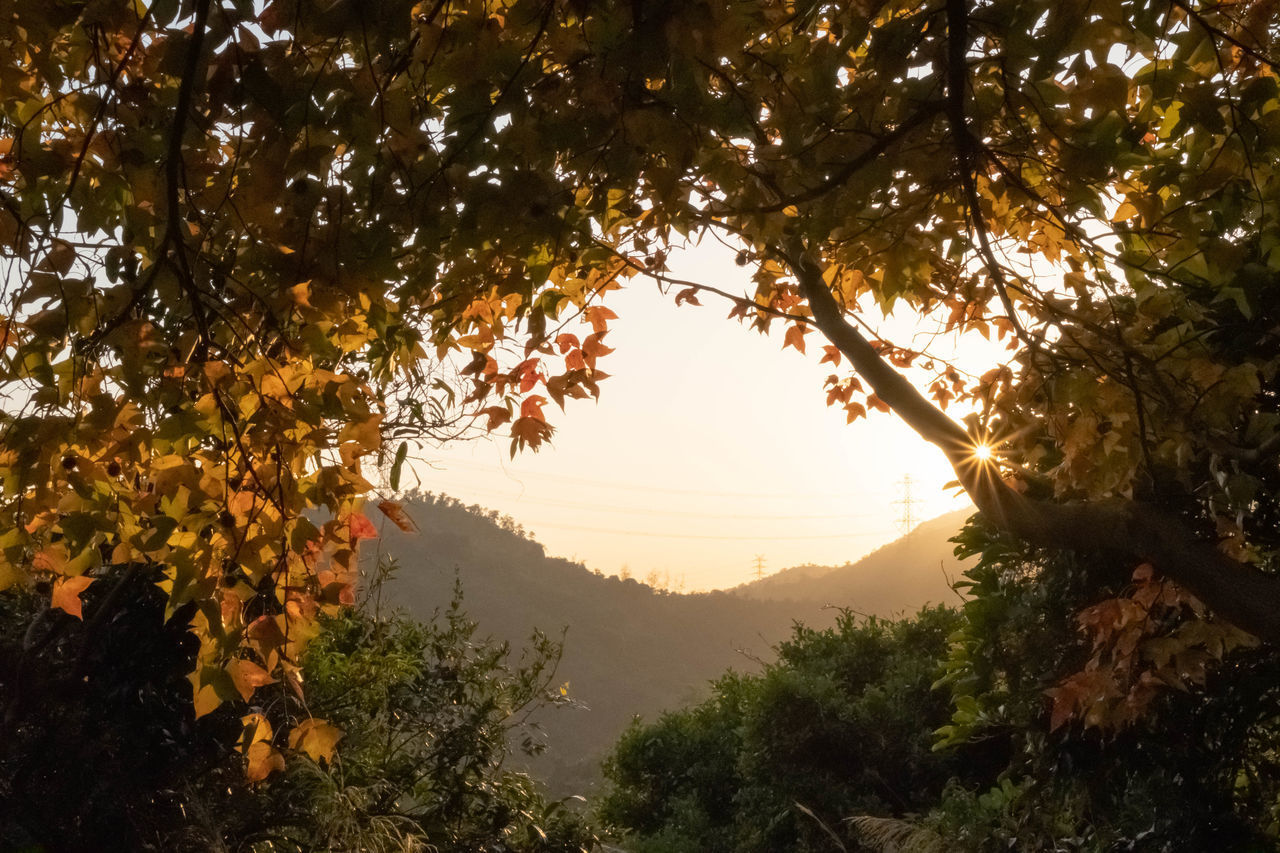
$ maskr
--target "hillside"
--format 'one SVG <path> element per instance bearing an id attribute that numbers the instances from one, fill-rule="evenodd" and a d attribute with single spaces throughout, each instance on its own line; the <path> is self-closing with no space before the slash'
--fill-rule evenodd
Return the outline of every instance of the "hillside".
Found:
<path id="1" fill-rule="evenodd" d="M 557 680 L 569 682 L 569 693 L 582 707 L 549 711 L 539 721 L 548 734 L 549 751 L 533 761 L 533 769 L 558 793 L 584 792 L 599 779 L 598 763 L 634 714 L 649 717 L 702 695 L 708 681 L 731 669 L 754 671 L 797 620 L 816 626 L 829 624 L 834 616 L 826 603 L 853 604 L 840 593 L 818 595 L 825 576 L 840 581 L 832 590 L 857 589 L 843 580 L 845 572 L 863 563 L 827 571 L 822 577 L 803 578 L 804 570 L 774 575 L 793 577 L 796 583 L 777 583 L 778 591 L 797 592 L 772 601 L 767 578 L 758 588 L 685 595 L 657 591 L 637 582 L 599 575 L 578 564 L 545 555 L 543 548 L 504 519 L 448 498 L 427 497 L 407 506 L 421 533 L 410 537 L 385 523 L 378 550 L 399 560 L 401 566 L 384 597 L 423 619 L 449 601 L 456 577 L 462 581 L 465 609 L 486 633 L 520 646 L 536 627 L 554 636 L 565 630 L 565 649 Z M 881 590 L 855 609 L 884 615 L 942 599 L 937 585 L 912 602 L 915 587 L 910 581 L 899 595 Z M 885 547 L 871 557 L 890 552 L 888 559 L 917 559 L 936 568 L 920 570 L 922 577 L 937 573 L 938 555 L 912 547 L 899 553 Z M 900 565 L 884 578 L 915 577 Z M 883 600 L 893 606 L 883 610 L 877 602 Z"/>
<path id="2" fill-rule="evenodd" d="M 954 603 L 958 600 L 951 586 L 965 568 L 954 555 L 954 545 L 948 541 L 957 533 L 973 510 L 967 509 L 951 513 L 920 524 L 908 535 L 888 544 L 856 562 L 837 567 L 807 565 L 786 569 L 759 580 L 733 588 L 731 594 L 751 599 L 823 604 L 849 608 L 861 613 L 881 615 L 899 615 L 913 612 L 926 603 Z"/>

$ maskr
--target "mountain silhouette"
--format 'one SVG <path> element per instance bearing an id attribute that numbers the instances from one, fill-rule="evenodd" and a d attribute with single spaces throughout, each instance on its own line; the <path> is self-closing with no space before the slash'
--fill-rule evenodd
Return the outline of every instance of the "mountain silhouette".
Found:
<path id="1" fill-rule="evenodd" d="M 964 570 L 964 564 L 953 555 L 954 545 L 947 541 L 957 533 L 974 510 L 968 509 L 950 513 L 920 524 L 907 535 L 888 544 L 857 561 L 838 567 L 803 565 L 787 569 L 729 590 L 736 595 L 759 600 L 789 600 L 797 602 L 815 602 L 880 616 L 904 615 L 916 612 L 924 603 L 958 603 L 959 599 L 950 587 Z"/>

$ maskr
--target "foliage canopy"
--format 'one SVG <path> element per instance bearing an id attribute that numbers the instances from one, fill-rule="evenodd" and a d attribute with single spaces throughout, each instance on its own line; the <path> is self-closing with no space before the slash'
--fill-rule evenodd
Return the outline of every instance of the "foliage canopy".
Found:
<path id="1" fill-rule="evenodd" d="M 778 659 L 759 676 L 727 675 L 715 683 L 711 699 L 628 729 L 606 766 L 611 783 L 599 809 L 637 853 L 697 851 L 962 851 L 1273 850 L 1280 835 L 1275 742 L 1280 733 L 1280 695 L 1274 688 L 1280 659 L 1273 646 L 1237 650 L 1193 691 L 1166 691 L 1148 698 L 1139 719 L 1121 732 L 1059 724 L 1045 712 L 1045 692 L 1095 651 L 1077 631 L 1072 612 L 1095 600 L 1100 587 L 1082 560 L 1028 548 L 980 523 L 969 525 L 957 542 L 978 561 L 963 576 L 971 594 L 958 612 L 935 608 L 895 623 L 843 619 L 834 631 L 797 630 L 794 639 L 778 647 Z"/>
<path id="2" fill-rule="evenodd" d="M 666 255 L 687 236 L 729 239 L 753 271 L 754 293 L 728 294 L 734 316 L 760 327 L 787 324 L 786 342 L 803 350 L 814 328 L 830 341 L 825 357 L 858 375 L 832 375 L 828 398 L 855 416 L 890 409 L 945 452 L 980 509 L 1008 532 L 1046 546 L 1103 550 L 1128 569 L 1170 578 L 1226 622 L 1192 608 L 1203 628 L 1174 640 L 1212 654 L 1250 634 L 1280 639 L 1276 486 L 1280 420 L 1277 404 L 1280 93 L 1276 78 L 1274 5 L 1164 0 L 872 0 L 856 3 L 566 0 L 449 0 L 311 3 L 304 0 L 82 0 L 8 7 L 0 23 L 0 239 L 6 263 L 3 358 L 1 587 L 49 581 L 52 605 L 78 615 L 81 592 L 118 568 L 163 567 L 171 611 L 190 601 L 201 649 L 192 685 L 200 712 L 273 678 L 298 687 L 297 662 L 319 611 L 349 601 L 371 459 L 388 466 L 393 489 L 410 439 L 478 412 L 517 447 L 537 447 L 550 433 L 545 404 L 597 394 L 611 312 L 601 301 L 626 276 L 650 276 L 691 304 L 720 289 L 667 276 Z M 975 378 L 932 356 L 859 331 L 859 309 L 904 307 L 953 331 L 1008 337 L 1012 359 Z M 1114 619 L 1134 625 L 1143 602 L 1123 594 Z M 462 353 L 463 392 L 448 384 L 450 353 Z M 975 409 L 962 426 L 942 411 L 957 398 Z"/>
<path id="3" fill-rule="evenodd" d="M 91 628 L 68 614 L 47 610 L 34 594 L 0 596 L 0 706 L 5 709 L 6 736 L 0 743 L 0 849 L 46 850 L 50 853 L 231 850 L 270 853 L 322 850 L 575 853 L 597 848 L 594 832 L 566 802 L 547 799 L 536 782 L 507 763 L 514 752 L 542 748 L 540 733 L 527 723 L 530 710 L 566 701 L 553 682 L 561 647 L 540 634 L 519 650 L 479 636 L 456 591 L 451 605 L 423 623 L 369 603 L 325 620 L 301 662 L 308 676 L 305 704 L 281 683 L 195 719 L 187 677 L 200 645 L 187 629 L 188 611 L 165 618 L 166 597 L 149 576 L 134 576 L 109 628 L 85 650 L 84 636 Z M 86 607 L 94 608 L 105 584 L 86 592 Z"/>

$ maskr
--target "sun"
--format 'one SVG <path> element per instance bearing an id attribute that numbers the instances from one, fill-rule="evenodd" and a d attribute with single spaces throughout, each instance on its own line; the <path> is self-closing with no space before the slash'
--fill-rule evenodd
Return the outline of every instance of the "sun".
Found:
<path id="1" fill-rule="evenodd" d="M 985 462 L 992 460 L 994 453 L 993 449 L 990 445 L 983 443 L 974 445 L 973 454 L 976 459 L 980 461 Z"/>

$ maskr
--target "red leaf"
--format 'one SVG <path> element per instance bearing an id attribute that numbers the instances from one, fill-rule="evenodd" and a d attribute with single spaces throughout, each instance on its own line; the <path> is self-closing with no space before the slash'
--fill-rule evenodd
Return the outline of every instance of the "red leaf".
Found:
<path id="1" fill-rule="evenodd" d="M 354 543 L 361 539 L 377 538 L 378 534 L 376 529 L 370 520 L 364 514 L 357 512 L 353 512 L 348 518 L 350 542 Z"/>
<path id="2" fill-rule="evenodd" d="M 539 395 L 533 395 L 524 400 L 521 407 L 521 419 L 533 419 L 546 422 L 541 410 L 541 407 L 545 404 L 546 399 Z"/>

